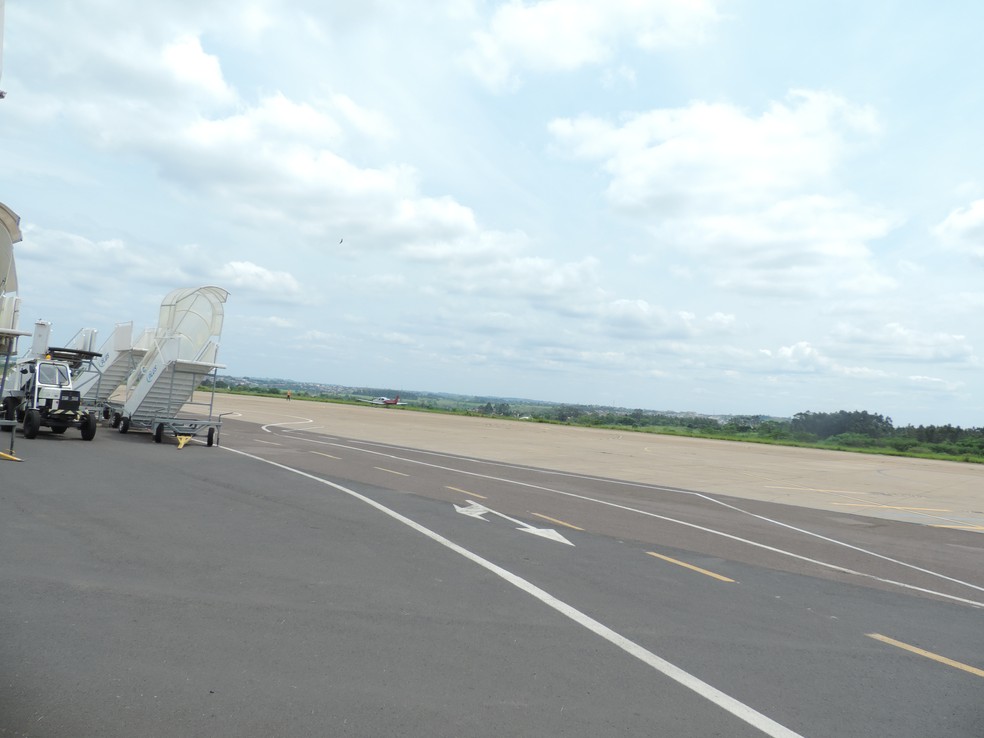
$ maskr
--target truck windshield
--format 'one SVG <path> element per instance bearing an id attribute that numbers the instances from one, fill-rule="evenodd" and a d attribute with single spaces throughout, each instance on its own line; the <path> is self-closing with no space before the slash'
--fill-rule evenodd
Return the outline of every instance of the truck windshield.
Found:
<path id="1" fill-rule="evenodd" d="M 47 363 L 41 363 L 39 367 L 39 383 L 52 386 L 63 386 L 70 385 L 70 376 L 67 367 L 61 364 Z"/>

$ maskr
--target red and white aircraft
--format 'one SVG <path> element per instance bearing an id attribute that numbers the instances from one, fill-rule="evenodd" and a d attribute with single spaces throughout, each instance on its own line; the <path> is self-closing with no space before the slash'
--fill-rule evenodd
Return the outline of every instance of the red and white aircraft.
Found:
<path id="1" fill-rule="evenodd" d="M 390 398 L 381 396 L 371 399 L 366 399 L 360 398 L 361 401 L 372 404 L 392 406 L 399 405 L 405 405 L 408 403 L 401 402 L 398 395 L 394 398 Z"/>

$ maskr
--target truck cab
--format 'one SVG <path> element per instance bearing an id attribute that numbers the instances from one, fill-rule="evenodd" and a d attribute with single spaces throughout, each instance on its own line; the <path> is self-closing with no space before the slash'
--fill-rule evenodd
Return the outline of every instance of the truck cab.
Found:
<path id="1" fill-rule="evenodd" d="M 73 388 L 71 367 L 68 362 L 47 357 L 33 358 L 18 363 L 14 378 L 20 385 L 7 390 L 2 401 L 6 419 L 23 423 L 24 438 L 35 438 L 42 427 L 49 429 L 52 433 L 59 434 L 71 427 L 79 429 L 84 440 L 92 440 L 96 432 L 97 422 L 95 415 L 82 411 L 80 392 Z"/>

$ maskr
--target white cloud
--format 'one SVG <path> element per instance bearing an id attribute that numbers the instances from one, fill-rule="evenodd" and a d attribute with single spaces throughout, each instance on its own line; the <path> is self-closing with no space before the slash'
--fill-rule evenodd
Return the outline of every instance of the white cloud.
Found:
<path id="1" fill-rule="evenodd" d="M 837 365 L 833 368 L 835 373 L 842 375 L 849 378 L 876 381 L 891 378 L 891 374 L 883 370 L 866 367 L 846 367 Z"/>
<path id="2" fill-rule="evenodd" d="M 162 61 L 173 77 L 176 83 L 186 90 L 198 88 L 203 95 L 210 96 L 220 103 L 230 103 L 236 100 L 236 93 L 225 83 L 218 58 L 205 53 L 198 38 L 187 34 L 163 46 Z"/>
<path id="3" fill-rule="evenodd" d="M 799 341 L 788 346 L 782 346 L 776 350 L 762 349 L 755 355 L 749 355 L 739 360 L 742 367 L 754 375 L 765 375 L 767 384 L 788 383 L 796 378 L 811 377 L 823 382 L 839 382 L 843 386 L 856 386 L 854 382 L 890 384 L 897 384 L 899 377 L 892 372 L 873 366 L 843 363 L 831 358 L 826 351 L 818 348 L 807 341 Z M 837 400 L 834 396 L 825 400 Z"/>
<path id="4" fill-rule="evenodd" d="M 478 237 L 474 214 L 471 209 L 460 204 L 449 197 L 434 198 L 418 197 L 401 199 L 395 202 L 390 221 L 385 228 L 400 236 L 404 240 L 433 239 L 437 241 L 464 236 Z M 415 256 L 425 256 L 426 249 L 417 244 L 415 251 L 412 245 L 405 250 Z"/>
<path id="5" fill-rule="evenodd" d="M 338 335 L 317 330 L 310 330 L 304 332 L 300 337 L 301 341 L 306 343 L 309 342 L 315 344 L 330 344 L 338 339 Z"/>
<path id="6" fill-rule="evenodd" d="M 380 336 L 383 341 L 390 344 L 398 344 L 406 346 L 418 346 L 420 345 L 416 338 L 405 333 L 397 332 L 385 332 Z"/>
<path id="7" fill-rule="evenodd" d="M 73 279 L 96 291 L 119 289 L 121 285 L 162 285 L 187 282 L 192 278 L 194 262 L 199 258 L 197 247 L 189 245 L 170 249 L 167 259 L 162 259 L 160 253 L 148 247 L 130 243 L 118 238 L 95 240 L 73 233 L 42 228 L 28 224 L 21 227 L 25 237 L 15 250 L 22 291 L 30 292 L 51 283 L 50 270 L 56 264 L 60 274 L 72 275 Z"/>
<path id="8" fill-rule="evenodd" d="M 801 90 L 793 92 L 786 103 L 774 103 L 760 117 L 752 117 L 731 105 L 698 103 L 679 109 L 663 109 L 627 117 L 620 126 L 593 117 L 554 120 L 549 127 L 558 146 L 577 158 L 598 162 L 610 179 L 606 194 L 614 207 L 648 225 L 659 248 L 673 250 L 697 260 L 718 286 L 745 291 L 789 294 L 851 292 L 875 293 L 894 287 L 894 281 L 876 269 L 867 243 L 888 235 L 899 219 L 881 208 L 865 205 L 837 185 L 837 170 L 849 150 L 850 136 L 875 134 L 879 127 L 874 111 L 827 93 Z"/>
<path id="9" fill-rule="evenodd" d="M 79 82 L 77 87 L 37 86 L 47 91 L 31 104 L 32 109 L 46 111 L 44 121 L 73 120 L 101 150 L 143 158 L 165 178 L 195 198 L 207 197 L 224 217 L 263 226 L 290 224 L 315 241 L 341 234 L 363 234 L 362 248 L 395 249 L 402 241 L 422 238 L 447 239 L 475 229 L 471 211 L 448 196 L 429 197 L 421 193 L 415 168 L 399 161 L 367 161 L 355 154 L 360 141 L 383 147 L 397 138 L 397 128 L 385 113 L 362 104 L 343 92 L 324 93 L 318 84 L 307 99 L 292 98 L 282 91 L 258 92 L 255 102 L 239 96 L 227 80 L 219 58 L 203 49 L 201 28 L 192 31 L 193 19 L 180 29 L 137 27 L 116 46 L 110 43 L 94 48 L 73 37 L 74 49 L 84 48 L 78 65 L 56 69 L 61 56 L 46 59 L 41 73 Z M 118 30 L 110 26 L 106 35 L 114 38 Z"/>
<path id="10" fill-rule="evenodd" d="M 541 257 L 521 255 L 489 262 L 462 266 L 452 273 L 459 278 L 448 288 L 452 291 L 498 298 L 509 297 L 528 301 L 542 308 L 548 308 L 566 315 L 585 315 L 590 305 L 597 302 L 602 294 L 598 284 L 598 261 L 589 257 L 576 262 L 561 262 Z"/>
<path id="11" fill-rule="evenodd" d="M 880 129 L 875 112 L 868 107 L 853 105 L 831 93 L 795 89 L 785 102 L 774 102 L 758 118 L 730 104 L 695 102 L 685 108 L 663 109 L 627 116 L 619 126 L 598 118 L 556 119 L 548 126 L 559 145 L 581 159 L 601 160 L 603 168 L 612 178 L 607 194 L 617 208 L 631 212 L 643 209 L 661 216 L 685 215 L 688 210 L 717 202 L 719 206 L 758 206 L 782 196 L 814 191 L 832 184 L 834 170 L 848 151 L 848 135 L 871 135 Z"/>
<path id="12" fill-rule="evenodd" d="M 270 316 L 257 319 L 256 323 L 260 326 L 273 328 L 277 330 L 291 328 L 295 325 L 291 320 L 275 316 Z"/>
<path id="13" fill-rule="evenodd" d="M 912 375 L 907 378 L 913 389 L 926 392 L 935 393 L 951 394 L 959 391 L 964 387 L 964 383 L 951 381 L 937 377 L 933 377 L 920 375 Z"/>
<path id="14" fill-rule="evenodd" d="M 618 299 L 600 304 L 597 309 L 598 331 L 606 335 L 633 340 L 650 340 L 658 338 L 673 338 L 696 337 L 729 332 L 735 323 L 735 316 L 718 312 L 701 319 L 687 311 L 670 311 L 640 299 Z"/>
<path id="15" fill-rule="evenodd" d="M 815 372 L 829 366 L 830 362 L 814 347 L 808 341 L 800 341 L 792 345 L 781 347 L 775 352 L 775 357 L 782 368 L 793 371 L 804 371 Z"/>
<path id="16" fill-rule="evenodd" d="M 350 123 L 351 127 L 371 139 L 379 141 L 389 141 L 397 137 L 397 129 L 387 117 L 378 111 L 368 109 L 358 104 L 345 94 L 334 94 L 331 99 L 333 107 Z"/>
<path id="17" fill-rule="evenodd" d="M 476 270 L 489 263 L 499 261 L 520 254 L 528 245 L 528 239 L 521 233 L 500 233 L 492 231 L 479 231 L 472 218 L 471 212 L 452 203 L 448 203 L 449 208 L 456 211 L 458 224 L 462 233 L 459 237 L 440 239 L 438 234 L 429 234 L 418 228 L 417 238 L 401 246 L 400 252 L 415 261 L 442 263 L 456 274 L 460 268 L 463 277 L 476 276 Z M 435 235 L 433 240 L 426 239 L 427 235 Z"/>
<path id="18" fill-rule="evenodd" d="M 984 260 L 984 199 L 974 200 L 970 205 L 955 209 L 938 225 L 934 229 L 934 234 L 946 244 L 978 260 Z"/>
<path id="19" fill-rule="evenodd" d="M 702 39 L 707 26 L 718 21 L 720 17 L 712 0 L 542 0 L 528 3 L 521 0 L 513 0 L 497 7 L 486 29 L 473 34 L 473 45 L 464 58 L 469 69 L 489 87 L 500 89 L 515 85 L 517 70 L 529 70 L 539 73 L 573 71 L 585 66 L 607 62 L 617 54 L 620 46 L 627 44 L 648 51 L 697 42 Z"/>
<path id="20" fill-rule="evenodd" d="M 928 332 L 910 328 L 895 321 L 884 324 L 861 326 L 842 324 L 836 327 L 832 333 L 834 342 L 832 349 L 842 355 L 860 355 L 879 360 L 897 362 L 975 362 L 974 349 L 965 335 L 942 332 Z"/>
<path id="21" fill-rule="evenodd" d="M 358 242 L 361 249 L 397 250 L 404 243 L 455 238 L 477 231 L 473 212 L 450 197 L 426 197 L 420 193 L 415 170 L 406 164 L 391 163 L 380 166 L 363 166 L 346 157 L 341 141 L 345 132 L 335 111 L 316 107 L 313 103 L 295 103 L 278 94 L 224 117 L 188 119 L 172 129 L 151 133 L 146 139 L 127 142 L 159 162 L 162 174 L 186 187 L 203 192 L 223 205 L 228 216 L 250 223 L 291 225 L 318 244 L 323 239 L 349 238 L 346 250 Z"/>
<path id="22" fill-rule="evenodd" d="M 270 270 L 248 261 L 233 261 L 223 265 L 215 271 L 214 277 L 222 283 L 231 287 L 269 295 L 282 299 L 290 299 L 299 296 L 302 292 L 301 285 L 290 273 Z"/>
<path id="23" fill-rule="evenodd" d="M 602 78 L 602 83 L 605 88 L 614 89 L 623 85 L 633 88 L 637 86 L 637 76 L 635 70 L 625 65 L 621 65 L 616 69 L 610 69 L 605 72 Z"/>

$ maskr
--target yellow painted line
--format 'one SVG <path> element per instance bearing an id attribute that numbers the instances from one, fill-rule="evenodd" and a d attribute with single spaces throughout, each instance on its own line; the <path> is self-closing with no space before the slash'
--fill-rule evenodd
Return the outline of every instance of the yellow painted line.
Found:
<path id="1" fill-rule="evenodd" d="M 676 565 L 687 568 L 710 577 L 726 582 L 733 583 L 735 580 L 685 562 L 680 561 L 664 555 L 654 552 L 647 552 L 648 555 L 655 557 Z"/>
<path id="2" fill-rule="evenodd" d="M 899 641 L 877 633 L 870 633 L 866 636 L 879 641 L 900 648 L 924 657 L 980 677 L 984 677 L 984 670 L 974 667 Z"/>
<path id="3" fill-rule="evenodd" d="M 984 526 L 976 525 L 950 525 L 936 524 L 928 527 L 945 528 L 949 529 L 968 530 L 979 530 L 984 531 Z"/>
<path id="4" fill-rule="evenodd" d="M 382 471 L 387 472 L 391 474 L 407 477 L 411 476 L 408 474 L 376 466 L 375 469 Z"/>
<path id="5" fill-rule="evenodd" d="M 329 454 L 316 451 L 311 451 L 311 453 L 332 459 L 339 460 L 340 460 L 340 457 L 334 456 Z"/>
<path id="6" fill-rule="evenodd" d="M 833 505 L 884 509 L 914 511 L 935 512 L 951 512 L 950 509 L 927 508 L 919 507 L 895 506 L 876 504 L 854 503 L 846 503 L 834 502 Z"/>
<path id="7" fill-rule="evenodd" d="M 842 490 L 833 489 L 813 488 L 798 486 L 788 486 L 764 485 L 764 489 L 774 489 L 830 493 L 843 494 L 849 494 L 866 495 L 871 493 L 858 491 Z"/>
<path id="8" fill-rule="evenodd" d="M 446 489 L 461 493 L 466 495 L 476 497 L 482 499 L 488 499 L 487 497 L 477 493 L 468 491 L 452 486 L 446 486 Z"/>
<path id="9" fill-rule="evenodd" d="M 579 531 L 583 531 L 584 529 L 575 525 L 544 515 L 538 513 L 532 512 L 532 515 L 555 524 Z"/>

